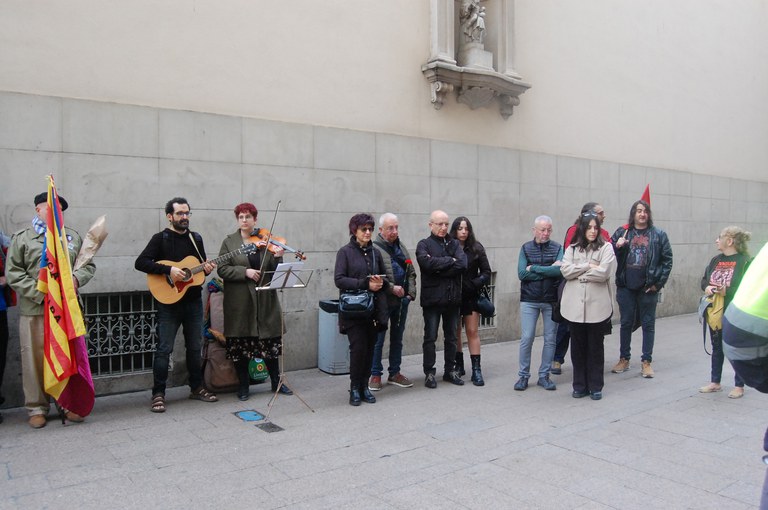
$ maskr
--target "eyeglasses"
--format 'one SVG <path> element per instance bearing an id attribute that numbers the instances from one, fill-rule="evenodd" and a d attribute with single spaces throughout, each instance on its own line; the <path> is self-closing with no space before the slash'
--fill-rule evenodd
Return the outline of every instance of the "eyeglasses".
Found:
<path id="1" fill-rule="evenodd" d="M 587 218 L 593 218 L 597 217 L 600 213 L 591 212 L 587 212 L 582 214 L 582 217 Z"/>
<path id="2" fill-rule="evenodd" d="M 174 212 L 173 214 L 174 216 L 183 217 L 190 217 L 192 214 L 191 210 L 186 212 Z"/>
<path id="3" fill-rule="evenodd" d="M 359 230 L 361 230 L 363 232 L 373 232 L 374 228 L 372 227 L 360 227 Z"/>

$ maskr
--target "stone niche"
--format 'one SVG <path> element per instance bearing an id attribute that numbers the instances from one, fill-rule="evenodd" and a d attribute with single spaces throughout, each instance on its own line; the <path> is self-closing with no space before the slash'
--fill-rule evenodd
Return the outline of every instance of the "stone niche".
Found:
<path id="1" fill-rule="evenodd" d="M 421 68 L 430 85 L 432 103 L 436 110 L 441 108 L 448 93 L 455 92 L 457 100 L 473 109 L 497 105 L 504 120 L 508 118 L 520 101 L 519 96 L 532 86 L 522 80 L 514 65 L 514 0 L 430 0 L 430 59 Z"/>

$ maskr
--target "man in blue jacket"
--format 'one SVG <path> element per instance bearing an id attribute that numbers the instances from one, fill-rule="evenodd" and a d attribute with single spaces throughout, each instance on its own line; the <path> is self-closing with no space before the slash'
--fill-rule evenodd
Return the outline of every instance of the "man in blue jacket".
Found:
<path id="1" fill-rule="evenodd" d="M 459 385 L 464 384 L 455 368 L 455 361 L 457 345 L 457 333 L 462 291 L 461 277 L 467 266 L 466 256 L 458 241 L 449 235 L 449 217 L 444 211 L 436 210 L 431 213 L 429 224 L 431 233 L 429 237 L 418 242 L 416 252 L 417 261 L 421 270 L 421 303 L 425 325 L 423 348 L 423 367 L 425 375 L 425 387 L 434 389 L 437 385 L 435 378 L 436 344 L 439 324 L 442 317 L 445 348 L 443 380 Z"/>
<path id="2" fill-rule="evenodd" d="M 541 315 L 544 329 L 544 343 L 537 384 L 547 390 L 556 390 L 556 384 L 550 380 L 550 370 L 555 350 L 557 325 L 552 319 L 552 304 L 557 301 L 557 290 L 561 278 L 560 267 L 563 255 L 563 250 L 560 244 L 550 239 L 552 232 L 552 218 L 542 215 L 535 219 L 533 229 L 534 239 L 523 244 L 520 251 L 518 262 L 518 275 L 521 282 L 520 307 L 521 331 L 519 380 L 514 386 L 515 391 L 523 391 L 527 389 L 530 375 L 531 351 L 539 315 Z"/>
<path id="3" fill-rule="evenodd" d="M 654 226 L 650 206 L 646 201 L 638 200 L 632 205 L 628 224 L 617 229 L 611 239 L 617 259 L 616 281 L 617 289 L 617 301 L 620 311 L 620 359 L 612 369 L 612 373 L 620 373 L 629 370 L 631 335 L 637 317 L 642 327 L 643 338 L 641 364 L 641 375 L 645 378 L 651 378 L 655 375 L 651 366 L 655 335 L 655 316 L 659 293 L 668 280 L 672 269 L 673 257 L 671 246 L 666 233 Z"/>

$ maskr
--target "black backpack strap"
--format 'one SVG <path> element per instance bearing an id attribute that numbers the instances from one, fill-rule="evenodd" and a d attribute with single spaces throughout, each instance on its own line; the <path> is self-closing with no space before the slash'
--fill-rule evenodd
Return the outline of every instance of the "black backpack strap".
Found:
<path id="1" fill-rule="evenodd" d="M 711 356 L 711 351 L 710 353 L 707 349 L 707 328 L 708 324 L 707 323 L 705 319 L 702 323 L 703 329 L 703 345 L 705 353 L 706 353 Z"/>

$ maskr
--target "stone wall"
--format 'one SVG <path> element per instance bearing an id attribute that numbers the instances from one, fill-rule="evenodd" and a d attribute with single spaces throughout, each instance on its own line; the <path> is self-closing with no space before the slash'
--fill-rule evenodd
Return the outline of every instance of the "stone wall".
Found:
<path id="1" fill-rule="evenodd" d="M 145 290 L 145 276 L 133 269 L 133 262 L 152 234 L 166 227 L 163 205 L 174 196 L 186 196 L 192 207 L 191 228 L 202 233 L 209 258 L 217 255 L 222 239 L 237 228 L 232 208 L 245 200 L 258 205 L 260 226 L 270 227 L 279 200 L 280 210 L 272 230 L 307 255 L 306 267 L 315 269 L 308 290 L 284 292 L 286 319 L 286 363 L 288 370 L 317 366 L 318 300 L 336 297 L 332 273 L 336 250 L 348 240 L 347 222 L 354 213 L 368 211 L 377 216 L 388 210 L 400 215 L 401 238 L 410 249 L 427 234 L 429 211 L 441 207 L 452 217 L 464 214 L 472 219 L 478 239 L 486 246 L 496 277 L 496 327 L 483 333 L 487 341 L 511 341 L 519 338 L 517 261 L 520 244 L 531 238 L 533 217 L 546 213 L 554 218 L 553 239 L 560 240 L 585 201 L 599 201 L 607 211 L 606 228 L 611 231 L 626 222 L 630 206 L 650 183 L 654 222 L 669 233 L 676 262 L 658 314 L 671 315 L 694 312 L 700 294 L 698 283 L 706 263 L 715 253 L 714 240 L 722 226 L 740 224 L 753 232 L 753 253 L 768 239 L 768 183 L 697 174 L 681 170 L 653 168 L 487 146 L 237 117 L 70 99 L 0 92 L 0 228 L 9 233 L 26 227 L 34 214 L 32 198 L 46 187 L 45 175 L 53 172 L 60 192 L 70 203 L 65 223 L 83 234 L 98 215 L 106 214 L 110 235 L 96 259 L 97 276 L 82 292 L 93 293 Z M 15 311 L 11 311 L 11 357 L 3 388 L 19 404 L 18 351 Z M 421 351 L 423 321 L 416 305 L 409 314 L 405 351 L 410 354 Z M 100 392 L 130 389 L 131 382 L 116 384 L 99 381 Z M 134 389 L 147 388 L 146 376 L 138 376 Z"/>

